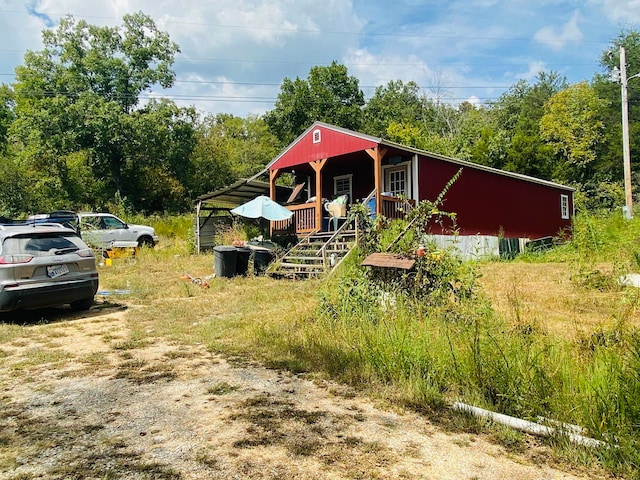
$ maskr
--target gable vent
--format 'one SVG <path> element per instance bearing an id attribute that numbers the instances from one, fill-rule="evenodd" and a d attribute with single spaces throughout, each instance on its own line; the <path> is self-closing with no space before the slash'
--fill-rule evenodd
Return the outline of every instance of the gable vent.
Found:
<path id="1" fill-rule="evenodd" d="M 321 141 L 321 130 L 317 129 L 313 131 L 313 143 L 320 143 Z"/>

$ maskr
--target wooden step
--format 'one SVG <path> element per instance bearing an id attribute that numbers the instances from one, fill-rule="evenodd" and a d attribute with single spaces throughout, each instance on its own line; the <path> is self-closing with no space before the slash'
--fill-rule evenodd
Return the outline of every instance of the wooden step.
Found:
<path id="1" fill-rule="evenodd" d="M 308 278 L 320 276 L 328 272 L 341 262 L 355 244 L 355 231 L 351 230 L 342 232 L 337 235 L 333 232 L 321 232 L 305 238 L 287 252 L 279 261 L 274 263 L 267 272 L 271 277 L 286 278 Z"/>
<path id="2" fill-rule="evenodd" d="M 319 269 L 317 268 L 324 269 L 324 265 L 313 264 L 293 263 L 283 262 L 279 265 L 280 267 L 291 268 L 309 270 L 316 270 Z"/>
<path id="3" fill-rule="evenodd" d="M 285 261 L 289 262 L 293 260 L 307 261 L 314 262 L 323 261 L 323 258 L 319 256 L 304 256 L 290 255 L 288 254 L 283 257 L 283 261 Z"/>

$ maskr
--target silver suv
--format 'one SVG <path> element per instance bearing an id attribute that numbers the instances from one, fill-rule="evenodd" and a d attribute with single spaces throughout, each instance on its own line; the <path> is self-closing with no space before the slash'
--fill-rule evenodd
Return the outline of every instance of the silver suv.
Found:
<path id="1" fill-rule="evenodd" d="M 57 224 L 42 223 L 33 225 L 0 225 L 0 312 L 22 309 L 33 309 L 68 304 L 75 310 L 86 310 L 92 306 L 98 286 L 98 276 L 94 253 L 84 242 L 74 230 Z"/>
<path id="2" fill-rule="evenodd" d="M 127 243 L 135 243 L 139 246 L 147 246 L 152 247 L 160 240 L 153 227 L 141 225 L 128 224 L 112 214 L 104 213 L 78 213 L 80 231 L 83 239 L 89 244 L 96 248 L 106 249 L 118 242 Z"/>

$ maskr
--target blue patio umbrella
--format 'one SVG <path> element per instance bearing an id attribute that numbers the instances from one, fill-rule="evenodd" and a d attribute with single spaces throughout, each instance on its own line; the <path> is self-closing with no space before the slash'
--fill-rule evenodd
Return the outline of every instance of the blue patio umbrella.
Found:
<path id="1" fill-rule="evenodd" d="M 249 218 L 263 218 L 267 220 L 276 221 L 290 219 L 293 213 L 269 198 L 269 197 L 262 195 L 250 201 L 231 210 L 231 213 Z"/>

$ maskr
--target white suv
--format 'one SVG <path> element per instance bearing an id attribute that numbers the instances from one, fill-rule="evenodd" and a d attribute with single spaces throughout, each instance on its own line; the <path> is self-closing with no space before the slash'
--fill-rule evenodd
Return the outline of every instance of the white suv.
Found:
<path id="1" fill-rule="evenodd" d="M 96 248 L 106 249 L 118 242 L 135 242 L 139 246 L 147 246 L 152 247 L 160 240 L 153 227 L 132 224 L 128 224 L 112 214 L 104 213 L 79 213 L 78 216 L 81 235 L 84 241 Z"/>

